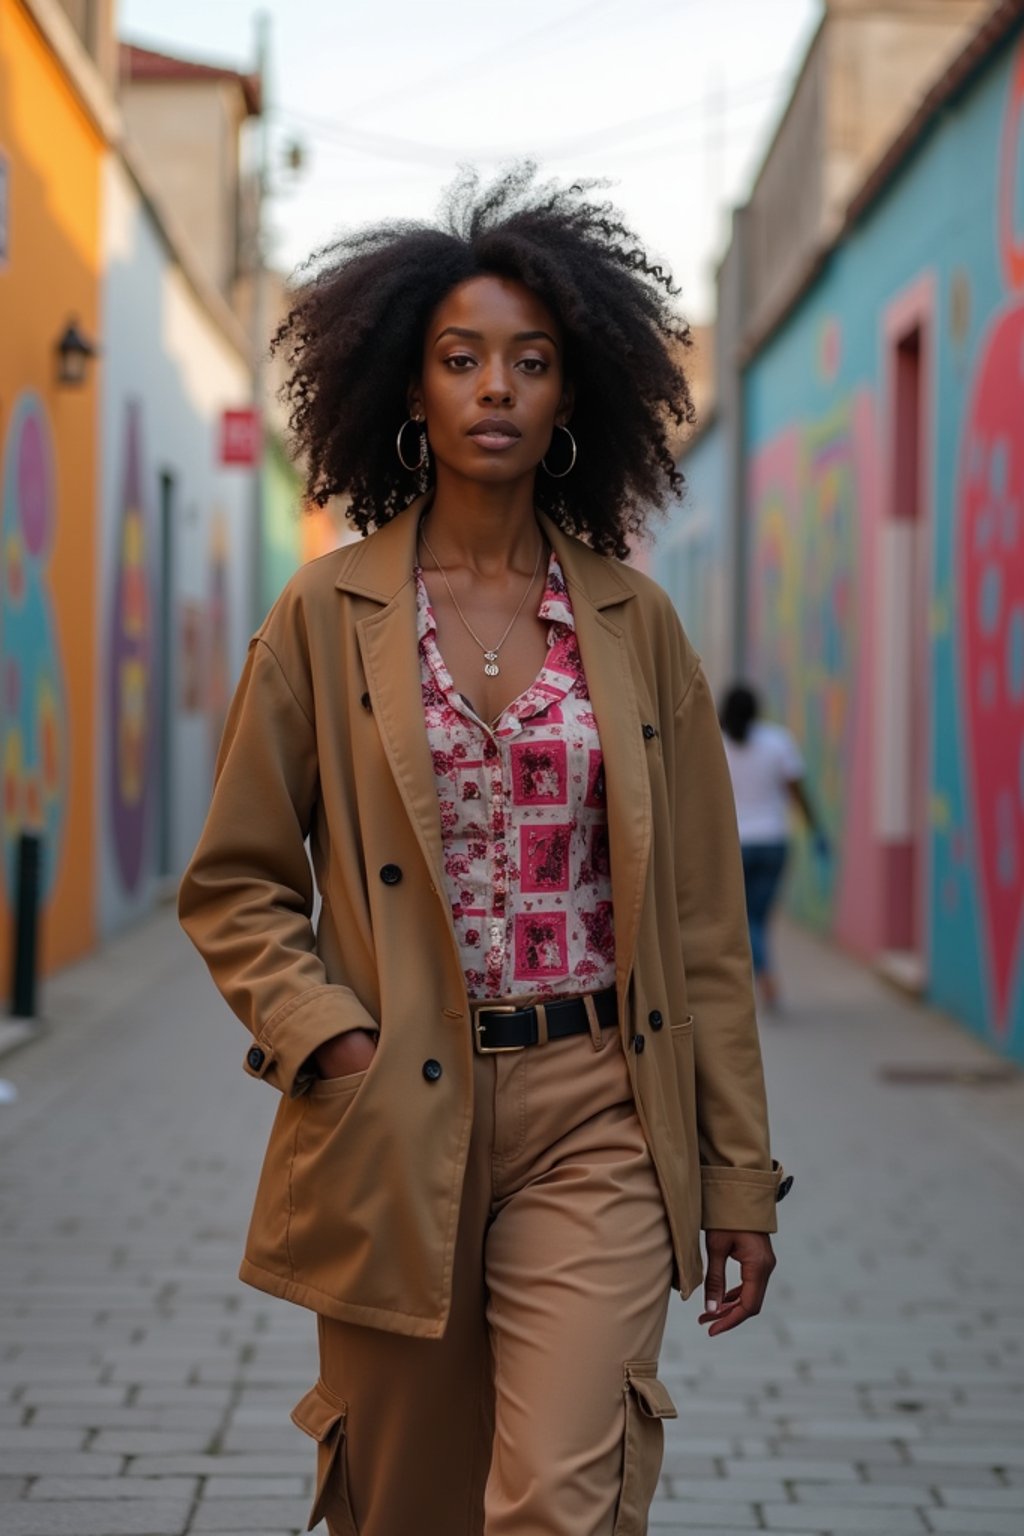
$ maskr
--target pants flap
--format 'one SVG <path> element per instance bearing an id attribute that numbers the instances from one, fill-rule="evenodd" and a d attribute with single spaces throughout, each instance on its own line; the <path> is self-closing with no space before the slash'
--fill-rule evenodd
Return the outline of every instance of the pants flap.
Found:
<path id="1" fill-rule="evenodd" d="M 661 1419 L 677 1417 L 677 1411 L 665 1386 L 656 1377 L 656 1364 L 643 1362 L 625 1366 L 626 1379 L 643 1413 L 649 1417 Z"/>
<path id="2" fill-rule="evenodd" d="M 325 1441 L 339 1423 L 344 1421 L 347 1414 L 347 1404 L 332 1394 L 319 1380 L 293 1409 L 291 1415 L 292 1423 L 319 1442 Z"/>

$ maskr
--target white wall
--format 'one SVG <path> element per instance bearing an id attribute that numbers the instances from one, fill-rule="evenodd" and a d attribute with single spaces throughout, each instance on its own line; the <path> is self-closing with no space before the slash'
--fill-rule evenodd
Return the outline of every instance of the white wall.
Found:
<path id="1" fill-rule="evenodd" d="M 180 872 L 198 835 L 205 812 L 221 711 L 244 659 L 250 615 L 252 473 L 217 466 L 219 413 L 250 401 L 250 375 L 245 361 L 212 320 L 175 263 L 121 158 L 109 155 L 104 178 L 104 278 L 102 292 L 102 406 L 98 710 L 101 723 L 97 736 L 98 910 L 102 934 L 107 935 L 153 903 L 156 894 L 162 776 L 159 719 L 161 557 L 160 530 L 161 476 L 173 477 L 174 493 L 171 635 L 172 727 L 169 740 L 172 873 Z M 142 503 L 129 529 L 128 582 L 121 579 L 126 499 Z M 131 418 L 138 436 L 138 494 L 130 495 L 128 463 Z M 189 667 L 183 644 L 189 626 L 201 643 Z M 217 550 L 222 550 L 223 603 L 215 594 Z"/>

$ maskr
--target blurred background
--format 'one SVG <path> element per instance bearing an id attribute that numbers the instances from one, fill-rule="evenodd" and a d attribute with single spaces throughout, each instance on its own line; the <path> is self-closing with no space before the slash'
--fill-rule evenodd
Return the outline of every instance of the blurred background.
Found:
<path id="1" fill-rule="evenodd" d="M 339 231 L 387 216 L 430 217 L 462 162 L 487 172 L 529 154 L 553 177 L 596 177 L 680 284 L 698 421 L 675 445 L 687 492 L 632 557 L 669 590 L 717 691 L 746 676 L 800 746 L 821 836 L 795 828 L 778 940 L 784 1009 L 761 1020 L 775 1150 L 797 1182 L 781 1211 L 778 1269 L 764 1317 L 717 1342 L 701 1337 L 690 1306 L 672 1309 L 661 1373 L 678 1403 L 651 1530 L 786 1536 L 1022 1536 L 1024 1505 L 1024 585 L 1024 0 L 529 0 L 487 9 L 469 0 L 272 0 L 0 0 L 0 1528 L 6 1536 L 291 1536 L 304 1527 L 314 1478 L 311 1450 L 286 1415 L 316 1375 L 314 1321 L 234 1279 L 274 1097 L 241 1073 L 246 1041 L 176 926 L 170 898 L 204 820 L 219 735 L 249 637 L 294 569 L 347 538 L 342 508 L 306 511 L 267 348 L 300 264 Z"/>
<path id="2" fill-rule="evenodd" d="M 514 16 L 486 21 L 464 0 L 383 8 L 288 0 L 259 12 L 243 0 L 0 0 L 0 449 L 3 483 L 0 759 L 3 783 L 0 975 L 8 974 L 20 832 L 41 832 L 42 970 L 67 966 L 148 911 L 181 870 L 202 824 L 216 740 L 248 637 L 295 566 L 346 536 L 337 510 L 301 517 L 301 468 L 291 463 L 267 345 L 295 267 L 339 230 L 385 215 L 429 216 L 462 161 L 489 171 L 516 153 L 537 155 L 545 172 L 598 177 L 678 280 L 693 330 L 697 431 L 677 447 L 689 490 L 638 558 L 671 592 L 716 687 L 747 674 L 802 744 L 835 857 L 796 860 L 787 899 L 802 921 L 953 1015 L 1010 1059 L 1024 1060 L 1024 451 L 1021 440 L 1024 249 L 1019 119 L 1024 86 L 1024 15 L 1010 0 L 746 0 L 518 5 Z"/>

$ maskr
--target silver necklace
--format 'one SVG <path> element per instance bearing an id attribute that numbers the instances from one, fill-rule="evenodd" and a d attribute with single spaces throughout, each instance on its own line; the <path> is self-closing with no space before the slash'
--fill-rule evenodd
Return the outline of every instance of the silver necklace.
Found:
<path id="1" fill-rule="evenodd" d="M 540 566 L 543 549 L 543 539 L 539 545 L 535 566 L 527 587 L 505 631 L 495 646 L 489 648 L 480 639 L 469 623 L 459 604 L 447 575 L 429 544 L 421 526 L 419 531 L 422 542 L 434 563 L 446 587 L 456 612 L 464 626 L 483 653 L 485 675 L 492 678 L 500 675 L 499 653 L 524 607 L 535 582 Z"/>

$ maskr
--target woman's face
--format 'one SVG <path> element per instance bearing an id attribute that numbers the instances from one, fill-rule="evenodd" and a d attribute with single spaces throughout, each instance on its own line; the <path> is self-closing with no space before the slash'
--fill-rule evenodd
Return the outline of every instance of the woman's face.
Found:
<path id="1" fill-rule="evenodd" d="M 498 483 L 532 475 L 549 446 L 555 425 L 566 424 L 571 408 L 571 396 L 564 383 L 561 330 L 549 307 L 520 281 L 485 274 L 461 283 L 439 303 L 427 323 L 420 378 L 409 393 L 412 414 L 425 417 L 430 447 L 439 466 L 470 480 Z"/>

